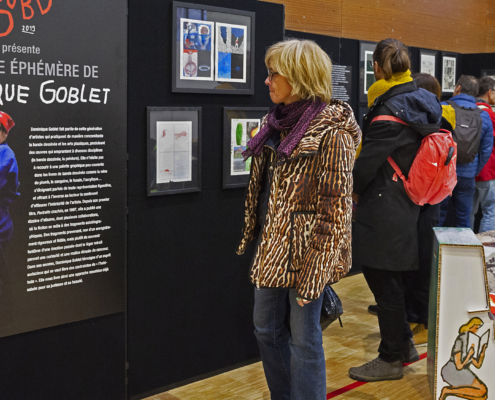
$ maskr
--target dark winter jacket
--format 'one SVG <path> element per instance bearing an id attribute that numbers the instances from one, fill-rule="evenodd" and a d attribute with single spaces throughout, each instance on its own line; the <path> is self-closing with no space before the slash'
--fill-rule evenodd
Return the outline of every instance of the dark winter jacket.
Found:
<path id="1" fill-rule="evenodd" d="M 476 177 L 475 181 L 487 181 L 495 179 L 495 147 L 493 147 L 492 152 L 488 161 L 485 165 L 481 171 Z M 495 138 L 495 114 L 492 109 L 491 106 L 482 99 L 477 99 L 477 106 L 485 111 L 489 114 L 491 120 L 494 127 L 493 133 Z M 495 139 L 494 144 L 495 146 Z"/>
<path id="2" fill-rule="evenodd" d="M 487 112 L 481 112 L 482 124 L 482 130 L 479 151 L 475 158 L 471 163 L 465 164 L 458 164 L 456 170 L 457 176 L 467 178 L 473 178 L 478 175 L 490 157 L 493 146 L 493 126 L 490 117 Z M 475 97 L 462 93 L 452 97 L 450 100 L 465 108 L 477 108 Z"/>
<path id="3" fill-rule="evenodd" d="M 387 157 L 391 155 L 406 177 L 408 173 L 423 137 L 439 130 L 442 111 L 438 98 L 427 90 L 417 88 L 414 81 L 393 87 L 377 98 L 364 119 L 363 136 L 363 147 L 353 169 L 354 185 L 354 193 L 359 195 L 353 235 L 353 265 L 395 271 L 415 270 L 418 266 L 418 250 L 417 223 L 420 207 L 412 202 L 406 193 L 401 180 L 393 181 L 394 170 L 387 161 Z M 378 115 L 390 115 L 398 117 L 409 125 L 387 121 L 370 122 Z"/>

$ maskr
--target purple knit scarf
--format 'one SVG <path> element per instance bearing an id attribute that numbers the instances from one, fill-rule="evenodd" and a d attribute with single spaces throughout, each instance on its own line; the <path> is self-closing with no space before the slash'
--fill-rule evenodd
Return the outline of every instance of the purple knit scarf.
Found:
<path id="1" fill-rule="evenodd" d="M 326 103 L 319 101 L 303 100 L 284 105 L 280 104 L 274 107 L 268 115 L 266 123 L 262 129 L 247 143 L 247 148 L 242 154 L 245 160 L 251 156 L 258 156 L 262 153 L 264 145 L 274 132 L 289 131 L 289 134 L 283 139 L 278 148 L 278 153 L 281 158 L 288 158 L 305 134 L 308 127 L 313 119 L 317 115 L 326 107 Z"/>

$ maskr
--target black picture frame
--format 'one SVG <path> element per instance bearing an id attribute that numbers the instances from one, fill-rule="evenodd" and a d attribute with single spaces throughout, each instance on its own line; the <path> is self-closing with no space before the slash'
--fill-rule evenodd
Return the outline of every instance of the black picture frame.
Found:
<path id="1" fill-rule="evenodd" d="M 202 93 L 248 95 L 253 95 L 255 91 L 255 16 L 254 12 L 174 1 L 172 14 L 173 22 L 172 27 L 173 31 L 172 38 L 173 42 L 172 51 L 172 92 L 191 93 Z M 207 26 L 206 31 L 213 25 L 214 31 L 209 48 L 214 57 L 204 56 L 205 52 L 196 51 L 196 57 L 212 62 L 211 69 L 207 71 L 208 65 L 196 65 L 197 70 L 208 77 L 191 77 L 182 79 L 181 57 L 185 57 L 184 51 L 181 56 L 181 48 L 182 27 L 180 22 L 182 18 L 192 20 L 201 21 Z M 217 44 L 216 33 L 218 24 L 235 25 L 246 28 L 245 42 L 245 57 L 236 57 L 237 65 L 234 61 L 233 51 L 225 65 L 230 65 L 231 77 L 217 80 Z M 243 75 L 232 78 L 234 65 L 238 75 L 241 70 Z M 197 34 L 194 38 L 204 36 Z M 213 80 L 198 80 L 211 78 Z M 189 22 L 194 26 L 194 21 Z M 245 78 L 245 82 L 239 81 Z M 189 37 L 189 26 L 187 33 Z M 230 53 L 220 53 L 225 55 Z M 230 36 L 232 41 L 232 32 Z M 241 49 L 243 44 L 241 41 Z"/>
<path id="2" fill-rule="evenodd" d="M 438 57 L 438 51 L 429 50 L 425 49 L 420 49 L 419 71 L 417 72 L 424 73 L 428 73 L 435 77 L 436 77 L 437 73 Z M 426 57 L 434 57 L 434 64 L 431 69 L 431 66 L 428 66 L 428 60 L 426 60 Z M 430 72 L 432 71 L 433 73 Z"/>
<path id="3" fill-rule="evenodd" d="M 240 142 L 246 143 L 250 138 L 246 121 L 242 122 L 242 120 L 259 120 L 259 129 L 261 126 L 261 120 L 269 111 L 269 107 L 224 107 L 224 124 L 223 147 L 223 188 L 227 189 L 243 187 L 247 186 L 250 174 L 249 169 L 250 160 L 247 161 L 249 164 L 244 163 L 243 159 L 239 157 L 236 164 L 243 168 L 247 168 L 243 172 L 239 171 L 238 173 L 233 172 L 235 160 L 232 155 L 235 147 L 232 142 L 233 129 L 232 124 L 234 120 L 241 120 L 239 123 L 243 129 L 242 134 L 243 138 Z M 245 146 L 239 145 L 239 152 L 244 150 Z"/>
<path id="4" fill-rule="evenodd" d="M 195 192 L 201 191 L 201 129 L 202 107 L 147 107 L 148 134 L 147 147 L 148 156 L 147 171 L 147 196 L 155 196 Z M 172 126 L 176 129 L 185 129 L 181 132 L 168 132 L 168 138 L 165 128 Z M 170 143 L 169 139 L 173 133 L 173 161 L 171 158 Z M 165 169 L 169 164 L 173 169 L 168 168 L 159 174 L 158 170 L 160 165 Z M 159 131 L 163 128 L 162 135 L 163 141 L 159 144 Z M 172 179 L 168 180 L 172 173 L 176 175 Z M 175 126 L 172 122 L 179 122 Z M 186 139 L 188 132 L 190 139 Z M 189 158 L 185 153 L 189 152 Z M 179 145 L 176 141 L 180 141 Z"/>
<path id="5" fill-rule="evenodd" d="M 453 92 L 454 92 L 458 74 L 457 63 L 458 65 L 458 54 L 449 52 L 442 52 L 441 75 L 441 83 L 442 96 L 452 96 Z M 445 64 L 450 60 L 454 60 L 453 71 L 449 71 L 452 67 Z M 446 74 L 446 71 L 450 73 Z"/>
<path id="6" fill-rule="evenodd" d="M 482 69 L 481 72 L 481 77 L 483 77 L 488 76 L 493 78 L 495 75 L 495 69 Z"/>
<path id="7" fill-rule="evenodd" d="M 367 104 L 368 103 L 367 90 L 376 80 L 374 76 L 372 60 L 372 55 L 377 44 L 377 42 L 359 41 L 359 52 L 360 56 L 359 67 L 359 102 Z"/>

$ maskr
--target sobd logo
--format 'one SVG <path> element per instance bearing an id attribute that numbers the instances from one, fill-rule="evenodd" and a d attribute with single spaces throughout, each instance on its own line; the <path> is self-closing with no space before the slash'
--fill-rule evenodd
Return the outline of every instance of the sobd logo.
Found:
<path id="1" fill-rule="evenodd" d="M 50 9 L 52 5 L 52 0 L 36 0 L 37 6 L 34 4 L 34 0 L 6 0 L 5 4 L 7 7 L 0 5 L 1 9 L 0 10 L 0 37 L 4 37 L 10 34 L 14 26 L 14 19 L 10 10 L 13 10 L 16 6 L 21 7 L 22 10 L 23 20 L 30 20 L 35 14 L 37 8 L 42 15 L 46 14 Z M 4 0 L 0 0 L 1 4 Z M 4 29 L 5 25 L 8 28 Z"/>

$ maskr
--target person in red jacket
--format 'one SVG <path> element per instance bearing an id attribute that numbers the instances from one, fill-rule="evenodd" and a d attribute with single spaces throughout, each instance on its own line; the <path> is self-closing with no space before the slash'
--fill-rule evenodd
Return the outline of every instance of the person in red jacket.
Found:
<path id="1" fill-rule="evenodd" d="M 473 205 L 471 215 L 471 226 L 474 230 L 474 218 L 480 206 L 483 215 L 480 223 L 479 232 L 495 230 L 495 141 L 489 160 L 475 179 L 475 191 L 473 199 Z M 492 110 L 491 105 L 495 105 L 495 80 L 490 77 L 483 77 L 479 79 L 479 92 L 476 100 L 478 107 L 482 109 L 488 113 L 491 119 L 493 125 L 495 128 L 495 114 Z"/>

